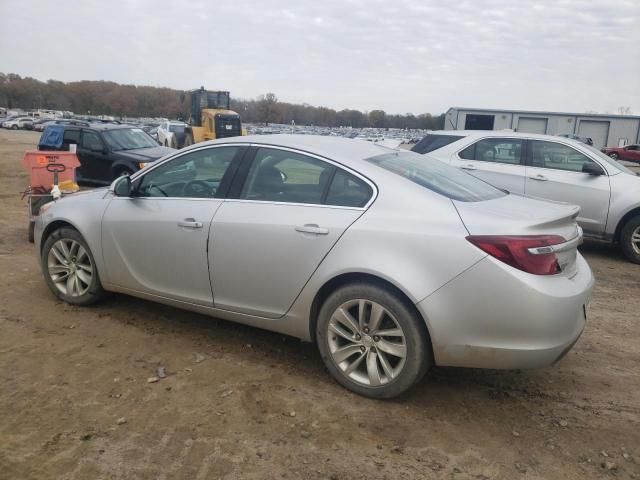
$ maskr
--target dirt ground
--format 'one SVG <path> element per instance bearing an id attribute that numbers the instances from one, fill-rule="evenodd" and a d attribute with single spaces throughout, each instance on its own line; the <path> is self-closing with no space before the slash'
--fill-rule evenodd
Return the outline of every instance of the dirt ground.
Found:
<path id="1" fill-rule="evenodd" d="M 45 286 L 31 244 L 27 243 L 26 206 L 19 193 L 28 183 L 20 163 L 23 151 L 37 143 L 37 133 L 0 131 L 0 479 L 300 479 L 574 479 L 597 478 L 640 479 L 640 266 L 625 262 L 615 249 L 595 243 L 581 247 L 597 278 L 587 329 L 574 349 L 558 365 L 537 371 L 500 371 L 436 368 L 407 396 L 397 401 L 372 401 L 347 392 L 329 378 L 314 347 L 294 339 L 119 295 L 91 308 L 70 307 L 54 299 Z M 167 377 L 148 384 L 160 366 L 165 368 Z"/>

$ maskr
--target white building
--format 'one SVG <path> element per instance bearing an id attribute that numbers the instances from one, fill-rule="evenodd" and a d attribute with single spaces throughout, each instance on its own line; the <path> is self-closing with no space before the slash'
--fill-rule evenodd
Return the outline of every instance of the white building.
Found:
<path id="1" fill-rule="evenodd" d="M 640 143 L 640 116 L 624 115 L 588 114 L 552 112 L 497 110 L 453 107 L 449 109 L 445 115 L 444 130 L 496 130 L 509 129 L 520 132 L 546 134 L 550 135 L 571 134 L 592 138 L 594 147 L 599 148 L 606 146 L 622 146 L 628 144 Z"/>

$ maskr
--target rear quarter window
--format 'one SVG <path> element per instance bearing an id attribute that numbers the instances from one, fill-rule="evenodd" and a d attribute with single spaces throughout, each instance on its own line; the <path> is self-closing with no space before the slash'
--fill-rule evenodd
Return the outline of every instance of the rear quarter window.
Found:
<path id="1" fill-rule="evenodd" d="M 465 137 L 462 136 L 450 135 L 431 134 L 426 136 L 415 145 L 415 146 L 410 150 L 417 153 L 422 154 L 428 153 L 441 148 Z"/>
<path id="2" fill-rule="evenodd" d="M 448 165 L 436 159 L 409 152 L 399 152 L 367 158 L 367 161 L 393 173 L 397 174 L 414 183 L 453 200 L 468 202 L 475 202 L 489 200 L 505 196 L 506 193 L 481 180 L 454 167 Z"/>

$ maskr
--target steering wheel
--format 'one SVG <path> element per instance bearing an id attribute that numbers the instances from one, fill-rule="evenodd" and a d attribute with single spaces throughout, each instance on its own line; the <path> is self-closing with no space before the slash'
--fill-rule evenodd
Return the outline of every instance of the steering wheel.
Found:
<path id="1" fill-rule="evenodd" d="M 211 197 L 213 193 L 213 189 L 209 185 L 208 183 L 202 180 L 191 180 L 184 185 L 182 193 L 184 197 Z"/>

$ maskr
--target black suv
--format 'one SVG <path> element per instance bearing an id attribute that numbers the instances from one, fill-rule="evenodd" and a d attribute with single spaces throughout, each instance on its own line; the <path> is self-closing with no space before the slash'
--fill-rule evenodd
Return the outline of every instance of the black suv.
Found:
<path id="1" fill-rule="evenodd" d="M 69 150 L 69 144 L 77 144 L 77 155 L 81 165 L 76 172 L 77 182 L 108 185 L 119 176 L 136 172 L 146 163 L 150 163 L 175 151 L 175 149 L 157 145 L 156 141 L 140 128 L 131 125 L 97 124 L 92 123 L 87 126 L 75 125 L 55 125 L 47 126 L 41 137 L 38 150 Z M 46 143 L 50 137 L 48 130 L 53 128 L 63 128 L 62 141 L 55 144 Z"/>

